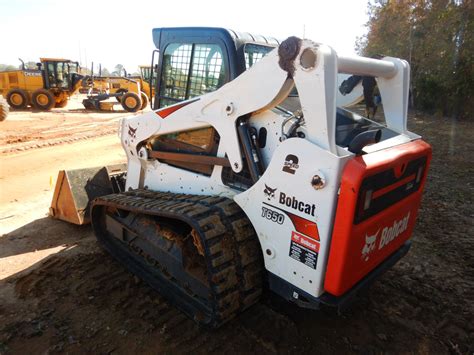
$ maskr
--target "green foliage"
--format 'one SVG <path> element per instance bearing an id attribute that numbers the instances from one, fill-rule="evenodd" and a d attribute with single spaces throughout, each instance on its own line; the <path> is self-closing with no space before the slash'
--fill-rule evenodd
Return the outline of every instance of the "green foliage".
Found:
<path id="1" fill-rule="evenodd" d="M 104 76 L 109 76 L 111 75 L 108 69 L 104 67 L 102 67 L 101 71 L 101 75 Z"/>
<path id="2" fill-rule="evenodd" d="M 474 23 L 474 11 L 471 0 L 375 0 L 368 3 L 369 20 L 366 26 L 368 30 L 367 35 L 356 39 L 356 49 L 360 54 L 368 56 L 379 54 L 404 58 L 410 62 L 412 73 L 412 93 L 416 107 L 431 112 L 436 112 L 461 118 L 474 116 L 474 71 L 474 47 L 473 43 Z"/>
<path id="3" fill-rule="evenodd" d="M 22 69 L 22 64 L 15 65 L 5 64 L 0 64 L 0 71 L 9 71 Z M 29 61 L 25 63 L 25 68 L 28 69 L 36 70 L 38 69 L 36 63 L 37 62 Z"/>
<path id="4" fill-rule="evenodd" d="M 25 67 L 28 69 L 37 70 L 38 68 L 36 64 L 37 64 L 37 63 L 33 61 L 29 61 L 25 63 Z"/>
<path id="5" fill-rule="evenodd" d="M 91 69 L 90 69 L 86 67 L 81 67 L 80 72 L 80 74 L 85 75 L 91 75 L 92 73 Z"/>
<path id="6" fill-rule="evenodd" d="M 0 64 L 0 71 L 6 71 L 17 70 L 18 68 L 17 66 L 4 64 Z"/>
<path id="7" fill-rule="evenodd" d="M 120 76 L 124 75 L 124 71 L 123 70 L 124 68 L 122 64 L 117 64 L 114 69 L 114 71 L 110 74 L 113 76 Z"/>

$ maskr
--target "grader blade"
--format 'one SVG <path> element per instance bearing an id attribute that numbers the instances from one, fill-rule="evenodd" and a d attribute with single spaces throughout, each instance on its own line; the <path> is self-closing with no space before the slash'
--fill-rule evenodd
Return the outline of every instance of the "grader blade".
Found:
<path id="1" fill-rule="evenodd" d="M 92 168 L 59 171 L 58 177 L 50 209 L 50 215 L 54 218 L 66 221 L 74 224 L 81 225 L 90 223 L 89 209 L 91 201 L 98 197 L 114 193 L 123 192 L 125 185 L 125 179 L 126 165 L 123 164 Z"/>

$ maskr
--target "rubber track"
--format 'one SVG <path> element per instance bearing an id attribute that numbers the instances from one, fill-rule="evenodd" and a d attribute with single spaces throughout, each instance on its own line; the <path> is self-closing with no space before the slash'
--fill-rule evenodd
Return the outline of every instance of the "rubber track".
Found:
<path id="1" fill-rule="evenodd" d="M 134 213 L 178 219 L 187 223 L 198 232 L 204 247 L 210 291 L 210 297 L 213 311 L 206 318 L 205 324 L 216 327 L 231 319 L 238 314 L 258 301 L 262 292 L 263 264 L 260 245 L 254 229 L 249 220 L 237 204 L 228 198 L 211 196 L 188 195 L 171 193 L 155 192 L 147 190 L 136 190 L 127 192 L 100 197 L 93 202 L 91 216 L 95 233 L 99 240 L 104 237 L 115 238 L 101 233 L 98 218 L 102 218 L 103 209 L 97 207 L 102 206 L 108 206 L 130 211 Z M 178 301 L 186 297 L 192 297 L 189 292 L 184 295 L 163 295 L 199 323 L 203 323 L 200 318 L 190 312 L 183 302 Z M 143 276 L 136 272 L 131 265 L 126 265 L 139 277 Z M 110 246 L 105 248 L 114 255 Z M 154 284 L 143 278 L 156 288 Z"/>

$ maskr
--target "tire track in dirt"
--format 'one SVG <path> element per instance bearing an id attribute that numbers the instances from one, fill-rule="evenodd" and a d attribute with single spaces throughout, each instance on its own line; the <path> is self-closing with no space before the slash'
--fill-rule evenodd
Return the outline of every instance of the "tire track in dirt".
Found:
<path id="1" fill-rule="evenodd" d="M 25 151 L 37 148 L 49 147 L 67 143 L 71 143 L 83 140 L 115 134 L 119 131 L 116 127 L 111 127 L 113 128 L 104 129 L 98 132 L 91 132 L 87 133 L 87 131 L 77 132 L 70 136 L 65 136 L 60 138 L 48 139 L 41 138 L 40 140 L 30 139 L 26 142 L 24 142 L 13 144 L 8 144 L 8 147 L 3 149 L 0 153 L 2 154 L 6 154 Z"/>
<path id="2" fill-rule="evenodd" d="M 31 149 L 73 142 L 81 140 L 113 134 L 117 134 L 119 130 L 119 118 L 104 121 L 90 122 L 86 122 L 78 125 L 77 123 L 62 124 L 52 128 L 49 127 L 44 130 L 39 130 L 35 132 L 29 132 L 25 135 L 8 135 L 0 140 L 0 153 L 5 154 L 28 150 Z"/>

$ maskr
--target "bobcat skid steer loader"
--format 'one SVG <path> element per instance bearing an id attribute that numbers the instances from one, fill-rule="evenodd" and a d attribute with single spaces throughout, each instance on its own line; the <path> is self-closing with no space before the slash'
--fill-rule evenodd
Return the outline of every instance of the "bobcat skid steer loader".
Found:
<path id="1" fill-rule="evenodd" d="M 322 303 L 343 306 L 361 289 L 377 278 L 408 252 L 431 156 L 431 147 L 417 135 L 407 130 L 409 67 L 406 61 L 389 57 L 378 59 L 340 56 L 329 46 L 291 36 L 280 44 L 267 38 L 252 36 L 222 29 L 163 28 L 153 30 L 154 41 L 159 50 L 159 64 L 156 68 L 157 86 L 153 111 L 123 119 L 121 123 L 121 142 L 128 159 L 125 185 L 114 193 L 97 197 L 91 204 L 90 217 L 95 234 L 103 247 L 126 267 L 159 291 L 184 312 L 201 324 L 218 326 L 258 301 L 265 281 L 271 290 L 303 307 L 316 308 Z M 338 106 L 337 73 L 375 76 L 382 99 L 386 122 L 382 125 Z"/>

